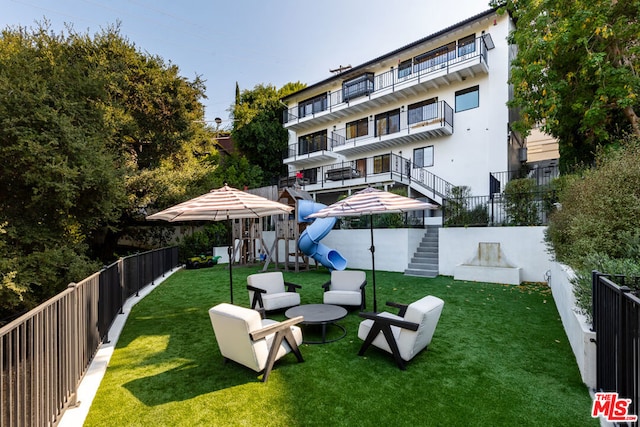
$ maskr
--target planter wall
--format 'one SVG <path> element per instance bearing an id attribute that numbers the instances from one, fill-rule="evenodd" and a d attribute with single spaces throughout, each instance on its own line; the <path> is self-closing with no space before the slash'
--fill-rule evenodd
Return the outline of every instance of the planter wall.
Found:
<path id="1" fill-rule="evenodd" d="M 589 329 L 591 325 L 587 323 L 585 316 L 578 313 L 576 308 L 575 299 L 570 281 L 575 276 L 573 271 L 569 267 L 553 261 L 552 265 L 549 282 L 550 287 L 567 336 L 574 354 L 584 383 L 590 388 L 595 389 L 596 385 L 596 346 L 595 342 L 596 334 Z"/>

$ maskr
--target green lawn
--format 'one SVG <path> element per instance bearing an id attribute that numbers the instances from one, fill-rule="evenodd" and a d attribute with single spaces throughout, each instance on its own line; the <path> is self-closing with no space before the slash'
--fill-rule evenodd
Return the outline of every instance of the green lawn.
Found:
<path id="1" fill-rule="evenodd" d="M 234 363 L 222 363 L 207 311 L 212 305 L 229 300 L 228 270 L 223 264 L 209 269 L 178 271 L 133 308 L 86 421 L 86 426 L 295 426 L 571 426 L 600 425 L 590 417 L 591 403 L 587 387 L 583 383 L 548 287 L 537 284 L 519 286 L 461 282 L 445 276 L 432 279 L 406 277 L 400 273 L 377 272 L 378 310 L 386 309 L 385 301 L 408 303 L 429 294 L 442 298 L 446 303 L 431 345 L 408 363 L 406 372 L 398 369 L 391 356 L 372 347 L 363 358 L 357 355 L 361 343 L 356 334 L 361 319 L 354 310 L 340 323 L 348 329 L 345 339 L 322 345 L 302 345 L 301 350 L 306 362 L 299 364 L 291 353 L 276 363 L 267 383 L 261 383 L 259 374 Z M 322 302 L 321 284 L 328 280 L 328 272 L 323 269 L 297 273 L 285 272 L 285 280 L 301 284 L 302 303 Z M 258 268 L 234 268 L 234 303 L 249 306 L 245 276 L 257 272 Z M 368 271 L 367 309 L 372 310 L 371 275 Z M 267 316 L 279 320 L 285 318 L 281 312 Z"/>

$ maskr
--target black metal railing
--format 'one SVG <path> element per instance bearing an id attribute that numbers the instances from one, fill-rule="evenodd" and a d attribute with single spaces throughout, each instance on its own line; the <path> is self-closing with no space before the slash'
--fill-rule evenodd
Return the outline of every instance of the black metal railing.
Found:
<path id="1" fill-rule="evenodd" d="M 453 184 L 434 174 L 423 167 L 416 165 L 409 159 L 391 152 L 385 155 L 368 157 L 350 161 L 344 161 L 330 165 L 293 171 L 289 176 L 280 178 L 279 183 L 280 188 L 297 186 L 304 187 L 308 185 L 317 186 L 321 188 L 333 187 L 337 185 L 356 184 L 356 180 L 360 179 L 359 183 L 370 184 L 389 179 L 406 184 L 413 183 L 420 187 L 421 192 L 432 199 L 443 198 L 450 193 Z"/>
<path id="2" fill-rule="evenodd" d="M 443 215 L 443 225 L 452 227 L 471 226 L 526 226 L 547 225 L 549 215 L 554 208 L 555 193 L 547 191 L 537 191 L 528 193 L 508 194 L 500 193 L 487 196 L 456 197 L 443 199 L 442 207 Z"/>
<path id="3" fill-rule="evenodd" d="M 495 172 L 490 172 L 490 183 L 491 193 L 500 193 L 504 191 L 507 183 L 512 180 L 526 178 L 533 179 L 538 187 L 548 186 L 554 179 L 560 176 L 559 166 L 555 165 L 556 166 L 535 167 L 530 169 L 526 168 L 521 168 L 513 171 Z"/>
<path id="4" fill-rule="evenodd" d="M 72 283 L 66 290 L 4 326 L 0 330 L 0 427 L 57 425 L 65 409 L 75 404 L 77 388 L 90 363 L 102 342 L 108 340 L 108 330 L 117 316 L 121 312 L 124 301 L 140 289 L 179 264 L 177 246 L 143 253 L 122 259 L 78 283 Z"/>
<path id="5" fill-rule="evenodd" d="M 477 62 L 488 64 L 488 51 L 483 37 L 477 37 L 475 42 L 463 51 L 451 50 L 431 60 L 420 62 L 415 62 L 406 73 L 402 73 L 396 68 L 375 75 L 372 84 L 366 79 L 366 90 L 347 90 L 348 95 L 345 100 L 345 89 L 342 88 L 324 95 L 322 101 L 314 103 L 313 108 L 301 108 L 297 106 L 284 111 L 284 124 L 307 117 L 313 117 L 317 114 L 337 108 L 354 100 L 358 100 L 365 96 L 371 98 L 383 91 L 397 91 L 409 84 L 414 83 L 418 84 L 444 72 L 449 73 L 450 68 L 454 67 L 461 63 L 469 61 L 470 63 Z"/>
<path id="6" fill-rule="evenodd" d="M 628 408 L 628 414 L 640 415 L 640 407 L 639 393 L 640 385 L 640 286 L 638 277 L 632 278 L 621 276 L 613 276 L 594 271 L 592 275 L 593 329 L 596 334 L 596 374 L 597 392 L 617 392 L 620 398 L 631 399 L 631 404 Z"/>
<path id="7" fill-rule="evenodd" d="M 402 111 L 398 112 L 398 116 L 399 126 L 391 132 L 381 135 L 376 133 L 376 123 L 373 119 L 368 122 L 367 133 L 360 135 L 348 135 L 347 128 L 343 128 L 332 131 L 330 150 L 338 150 L 344 147 L 356 147 L 366 145 L 374 144 L 378 141 L 399 138 L 416 133 L 425 132 L 436 130 L 438 135 L 442 134 L 441 128 L 446 128 L 448 134 L 453 133 L 454 125 L 454 109 L 445 101 L 439 101 L 428 106 L 428 114 L 420 109 L 416 109 L 418 114 L 411 111 Z"/>

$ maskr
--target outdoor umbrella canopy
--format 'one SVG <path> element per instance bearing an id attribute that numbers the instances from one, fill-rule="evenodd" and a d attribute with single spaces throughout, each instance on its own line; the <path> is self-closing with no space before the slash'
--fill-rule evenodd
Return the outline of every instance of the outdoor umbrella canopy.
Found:
<path id="1" fill-rule="evenodd" d="M 424 202 L 371 187 L 366 188 L 366 189 L 359 191 L 344 199 L 326 207 L 313 214 L 309 215 L 308 218 L 343 217 L 393 213 L 402 213 L 411 211 L 431 209 L 438 209 L 437 205 Z M 376 286 L 375 271 L 375 250 L 373 234 L 373 222 L 371 219 L 370 223 L 372 266 L 374 312 L 377 312 Z"/>
<path id="2" fill-rule="evenodd" d="M 195 221 L 218 221 L 245 218 L 257 218 L 291 212 L 294 208 L 284 204 L 232 188 L 225 184 L 222 188 L 211 190 L 210 192 L 161 211 L 146 217 L 147 220 L 162 220 L 170 222 Z M 231 304 L 233 302 L 232 263 L 232 240 L 230 234 L 228 251 L 229 258 Z"/>

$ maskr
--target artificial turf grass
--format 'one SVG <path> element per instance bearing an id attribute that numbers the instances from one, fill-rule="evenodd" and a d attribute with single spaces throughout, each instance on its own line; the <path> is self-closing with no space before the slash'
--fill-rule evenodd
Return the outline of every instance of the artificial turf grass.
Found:
<path id="1" fill-rule="evenodd" d="M 378 311 L 386 310 L 385 300 L 409 303 L 429 293 L 446 301 L 431 346 L 409 362 L 406 371 L 399 371 L 390 355 L 371 347 L 362 358 L 357 355 L 361 342 L 356 336 L 360 318 L 355 310 L 339 322 L 348 329 L 345 339 L 325 345 L 303 345 L 301 350 L 306 362 L 299 364 L 291 354 L 277 361 L 267 383 L 261 383 L 259 374 L 234 363 L 223 364 L 206 311 L 213 305 L 229 300 L 228 271 L 223 265 L 211 269 L 181 271 L 173 275 L 133 308 L 85 425 L 258 425 L 262 426 L 391 425 L 598 425 L 590 416 L 591 400 L 580 376 L 548 288 L 538 285 L 517 286 L 459 282 L 447 277 L 429 279 L 404 276 L 400 273 L 377 272 Z M 301 303 L 322 302 L 321 284 L 328 280 L 328 272 L 322 269 L 298 273 L 284 272 L 285 280 L 302 284 Z M 234 303 L 249 306 L 245 276 L 257 272 L 258 268 L 234 268 Z M 371 272 L 368 272 L 367 310 L 373 310 Z M 284 318 L 281 311 L 268 315 L 278 321 Z"/>

